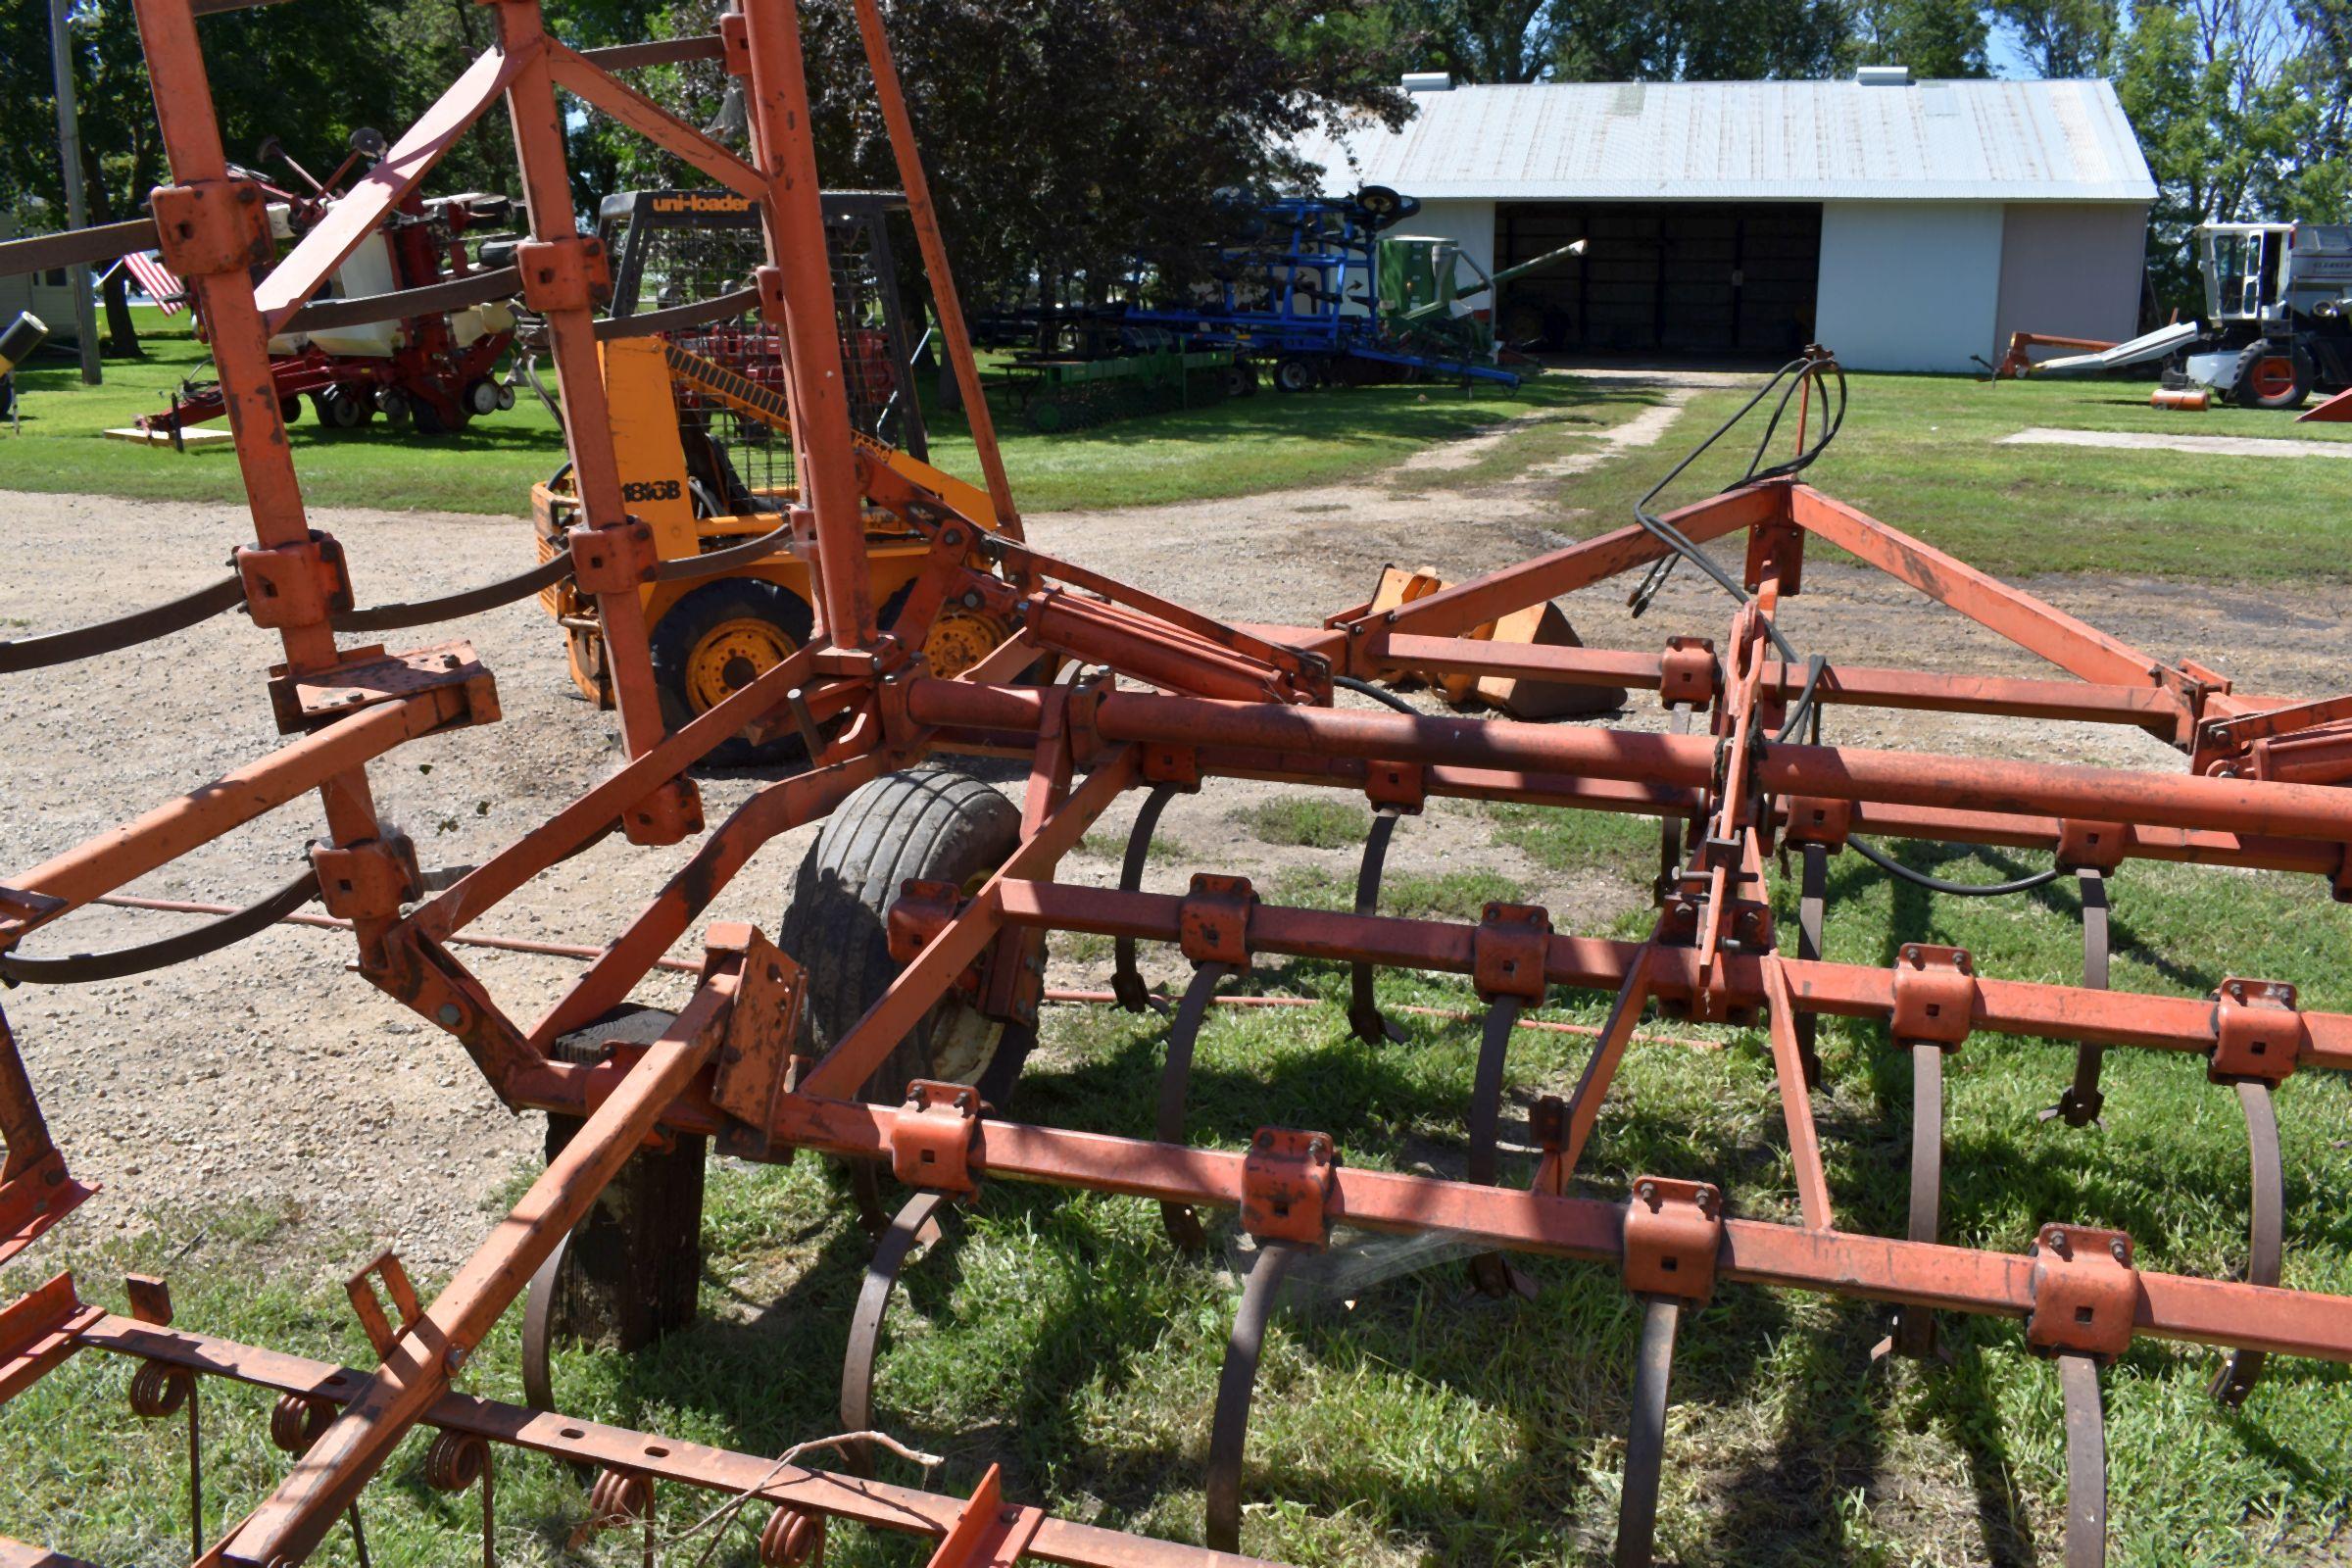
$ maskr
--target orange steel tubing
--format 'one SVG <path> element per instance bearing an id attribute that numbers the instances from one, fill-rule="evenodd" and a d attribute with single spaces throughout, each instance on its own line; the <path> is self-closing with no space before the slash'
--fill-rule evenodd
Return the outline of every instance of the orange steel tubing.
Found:
<path id="1" fill-rule="evenodd" d="M 13 929 L 0 924 L 0 935 L 19 935 L 119 887 L 416 737 L 428 733 L 464 712 L 466 698 L 457 688 L 442 688 L 368 710 L 340 720 L 93 838 L 17 876 L 8 887 L 61 901 L 64 907 L 48 910 Z"/>
<path id="2" fill-rule="evenodd" d="M 1799 483 L 1788 494 L 1788 515 L 1799 525 L 2057 665 L 2087 680 L 2123 685 L 2155 683 L 2159 663 L 2141 651 L 1852 508 Z"/>
<path id="3" fill-rule="evenodd" d="M 502 46 L 510 57 L 524 62 L 509 83 L 507 100 L 531 233 L 538 241 L 569 240 L 577 230 L 566 162 L 562 112 L 544 50 L 544 23 L 537 0 L 497 0 L 491 6 Z M 559 379 L 561 412 L 582 523 L 597 530 L 623 527 L 628 521 L 595 331 L 595 312 L 586 303 L 546 311 L 551 358 Z M 596 597 L 624 744 L 631 757 L 659 745 L 664 728 L 648 651 L 646 622 L 640 593 L 632 586 Z"/>
<path id="4" fill-rule="evenodd" d="M 2352 842 L 2352 793 L 2326 787 L 2188 776 L 2175 777 L 2075 765 L 1773 743 L 1764 745 L 1757 777 L 1770 793 L 1984 810 L 2052 813 L 2083 819 Z M 1704 786 L 1713 774 L 1715 744 L 1710 738 L 1253 704 L 1220 703 L 1195 698 L 1120 693 L 1103 698 L 1095 724 L 1105 740 L 1208 746 L 1564 772 L 1689 787 Z M 909 709 L 924 722 L 954 724 L 963 708 L 945 682 L 918 682 Z M 1012 705 L 973 701 L 965 710 L 997 728 Z"/>
<path id="5" fill-rule="evenodd" d="M 1791 1164 L 1804 1222 L 1811 1229 L 1826 1231 L 1834 1228 L 1834 1218 L 1795 1022 L 1797 1008 L 1782 962 L 1769 956 L 1760 963 L 1775 1074 L 1789 1141 Z"/>
<path id="6" fill-rule="evenodd" d="M 2212 1000 L 2168 998 L 2038 983 L 1979 978 L 1974 992 L 1973 1028 L 1997 1034 L 2202 1053 L 2215 1044 Z M 1475 926 L 1262 905 L 1252 910 L 1248 935 L 1254 951 L 1335 960 L 1366 959 L 1382 966 L 1472 973 Z M 994 903 L 1004 922 L 1169 942 L 1180 937 L 1180 896 L 1009 880 Z M 1893 969 L 1777 957 L 1799 1011 L 1868 1018 L 1887 1016 L 1893 1005 Z M 1646 945 L 1589 937 L 1553 936 L 1546 947 L 1545 979 L 1552 984 L 1603 990 L 1619 989 Z M 2352 1070 L 2352 1015 L 2312 1010 L 2299 1013 L 2305 1031 L 2301 1061 L 2310 1065 Z M 1699 954 L 1687 948 L 1651 947 L 1644 978 L 1651 995 L 1686 1001 L 1700 988 Z M 1737 1005 L 1753 1006 L 1767 1000 L 1762 955 L 1728 953 L 1715 956 L 1725 999 Z"/>
<path id="7" fill-rule="evenodd" d="M 258 544 L 266 548 L 299 546 L 309 540 L 310 529 L 286 436 L 254 283 L 243 269 L 189 279 L 202 311 Z M 192 14 L 183 0 L 135 0 L 134 8 L 162 136 L 172 177 L 185 186 L 226 180 L 228 168 Z M 365 768 L 354 767 L 319 784 L 327 826 L 338 845 L 372 838 L 378 826 Z M 299 675 L 332 666 L 339 658 L 331 630 L 324 619 L 280 630 L 289 671 Z"/>
<path id="8" fill-rule="evenodd" d="M 2034 1260 L 2028 1256 L 1731 1218 L 1725 1222 L 1718 1276 L 1774 1287 L 1833 1291 L 1839 1296 L 2022 1318 L 2033 1308 Z M 1619 1203 L 1371 1170 L 1337 1162 L 1325 1213 L 1337 1223 L 1408 1234 L 1446 1232 L 1465 1245 L 1612 1262 L 1621 1258 L 1625 1208 Z M 1171 1202 L 1238 1206 L 1245 1184 L 1244 1153 L 982 1119 L 970 1158 L 975 1172 Z M 2340 1361 L 2352 1360 L 2352 1298 L 2142 1271 L 2135 1316 L 2136 1332 L 2170 1340 L 2249 1348 Z M 901 1108 L 829 1100 L 805 1093 L 784 1098 L 772 1122 L 775 1136 L 794 1145 L 851 1156 L 888 1156 Z"/>
<path id="9" fill-rule="evenodd" d="M 839 648 L 870 648 L 876 635 L 861 507 L 828 256 L 818 237 L 825 232 L 796 8 L 789 0 L 735 0 L 746 29 L 751 67 L 749 99 L 758 165 L 769 182 L 768 200 L 762 204 L 769 257 L 781 285 L 795 451 L 805 502 L 813 514 L 817 550 L 816 570 L 824 636 Z"/>
<path id="10" fill-rule="evenodd" d="M 938 219 L 887 34 L 875 0 L 856 0 L 855 8 L 863 44 L 932 295 L 943 341 L 954 369 L 999 528 L 1016 540 L 1025 536 L 1004 468 Z"/>
<path id="11" fill-rule="evenodd" d="M 662 1112 L 712 1055 L 734 998 L 733 976 L 721 975 L 707 983 L 658 1041 L 648 1048 L 480 1249 L 395 1346 L 377 1370 L 280 1486 L 216 1552 L 221 1562 L 262 1568 L 306 1557 L 415 1424 L 423 1417 L 543 1261 L 592 1206 L 597 1196 L 661 1120 Z"/>

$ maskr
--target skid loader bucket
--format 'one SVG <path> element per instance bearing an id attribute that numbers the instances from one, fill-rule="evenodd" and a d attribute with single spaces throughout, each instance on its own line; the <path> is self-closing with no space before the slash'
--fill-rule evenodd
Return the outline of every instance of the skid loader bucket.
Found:
<path id="1" fill-rule="evenodd" d="M 1457 709 L 1479 701 L 1526 721 L 1589 716 L 1623 708 L 1627 694 L 1622 688 L 1576 685 L 1525 677 L 1456 674 L 1434 677 L 1427 671 L 1399 668 L 1387 682 L 1402 690 L 1431 683 Z M 1474 628 L 1466 635 L 1474 640 L 1551 647 L 1583 647 L 1571 623 L 1555 605 L 1546 603 L 1529 607 Z M 1442 590 L 1446 585 L 1433 566 L 1409 571 L 1386 566 L 1370 608 L 1375 614 Z"/>

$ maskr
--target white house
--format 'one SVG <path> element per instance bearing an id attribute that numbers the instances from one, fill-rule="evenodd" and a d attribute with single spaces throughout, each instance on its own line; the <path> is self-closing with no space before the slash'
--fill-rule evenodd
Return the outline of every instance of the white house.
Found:
<path id="1" fill-rule="evenodd" d="M 1382 184 L 1425 202 L 1403 231 L 1453 237 L 1476 265 L 1493 270 L 1585 236 L 1589 252 L 1503 285 L 1497 318 L 1505 339 L 1571 354 L 1773 356 L 1819 340 L 1856 369 L 1964 371 L 1996 355 L 2013 329 L 2118 340 L 2135 334 L 2152 177 L 2110 83 L 2103 80 L 1914 80 L 1903 68 L 1865 68 L 1853 80 L 1454 86 L 1441 74 L 1405 78 L 1418 113 L 1396 133 L 1375 126 L 1298 145 L 1331 195 Z"/>

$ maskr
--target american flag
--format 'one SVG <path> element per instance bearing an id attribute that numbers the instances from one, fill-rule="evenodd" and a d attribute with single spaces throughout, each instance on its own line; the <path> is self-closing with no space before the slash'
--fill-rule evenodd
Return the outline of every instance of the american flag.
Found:
<path id="1" fill-rule="evenodd" d="M 133 253 L 123 258 L 124 265 L 141 289 L 151 297 L 168 317 L 176 313 L 182 308 L 184 288 L 182 282 L 156 258 L 144 253 Z"/>

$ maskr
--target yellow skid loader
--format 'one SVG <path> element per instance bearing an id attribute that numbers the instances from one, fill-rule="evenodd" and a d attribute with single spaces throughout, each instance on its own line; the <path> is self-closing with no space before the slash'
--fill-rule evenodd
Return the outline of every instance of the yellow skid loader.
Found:
<path id="1" fill-rule="evenodd" d="M 781 390 L 671 342 L 650 336 L 612 340 L 601 346 L 612 430 L 627 509 L 652 526 L 659 561 L 692 559 L 773 531 L 798 494 L 793 484 L 748 485 L 711 428 L 713 413 L 731 416 L 737 431 L 762 432 L 780 446 L 788 440 L 789 411 Z M 674 730 L 801 648 L 814 625 L 811 561 L 796 551 L 779 551 L 720 576 L 641 587 L 654 670 L 667 723 Z M 925 562 L 929 543 L 888 506 L 869 500 L 865 513 L 872 591 L 881 625 L 887 630 Z M 858 436 L 859 458 L 868 474 L 887 470 L 893 493 L 923 492 L 987 529 L 998 526 L 987 493 L 879 441 Z M 542 602 L 566 635 L 571 674 L 581 693 L 608 709 L 613 698 L 596 607 L 567 580 L 543 591 Z M 921 650 L 932 672 L 952 677 L 979 661 L 1011 634 L 1011 626 L 986 611 L 950 603 L 934 617 Z M 533 523 L 542 562 L 564 551 L 578 511 L 566 468 L 532 490 Z M 737 740 L 710 759 L 729 766 L 763 760 L 761 751 Z"/>

